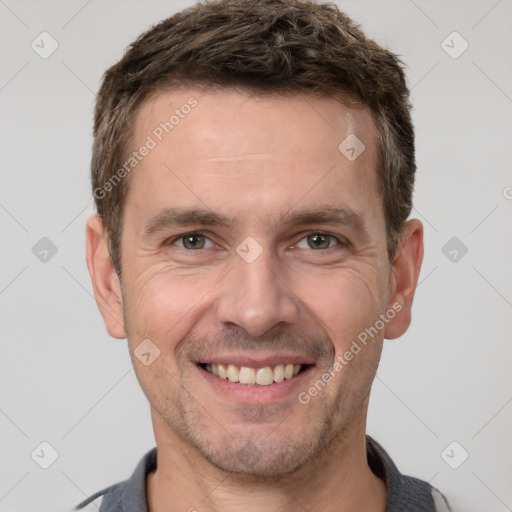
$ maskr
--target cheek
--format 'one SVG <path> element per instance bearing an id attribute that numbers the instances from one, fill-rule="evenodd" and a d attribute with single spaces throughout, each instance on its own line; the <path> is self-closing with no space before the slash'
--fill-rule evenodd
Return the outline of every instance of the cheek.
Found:
<path id="1" fill-rule="evenodd" d="M 197 319 L 197 315 L 203 314 L 208 301 L 208 292 L 214 288 L 219 279 L 216 273 L 205 273 L 197 276 L 183 275 L 164 269 L 156 270 L 152 268 L 151 272 L 141 273 L 126 287 L 125 305 L 128 315 L 130 342 L 133 347 L 139 338 L 149 338 L 167 350 L 179 342 Z"/>
<path id="2" fill-rule="evenodd" d="M 133 268 L 124 275 L 133 277 L 126 284 L 125 306 L 128 318 L 129 342 L 133 349 L 145 338 L 151 339 L 171 356 L 179 342 L 200 324 L 208 330 L 215 322 L 212 304 L 222 298 L 215 290 L 229 270 L 229 265 L 207 269 L 173 270 L 163 265 L 144 269 Z M 291 298 L 297 302 L 306 323 L 315 322 L 333 342 L 337 351 L 342 350 L 363 330 L 374 323 L 385 303 L 385 284 L 382 277 L 385 272 L 375 268 L 375 261 L 368 257 L 356 263 L 333 269 L 309 268 L 300 271 L 289 269 L 282 274 L 283 280 L 287 282 L 282 293 L 289 289 Z"/>
<path id="3" fill-rule="evenodd" d="M 332 340 L 337 350 L 341 350 L 354 339 L 366 328 L 371 326 L 382 312 L 382 308 L 385 303 L 385 289 L 383 283 L 379 283 L 377 274 L 373 272 L 364 273 L 359 270 L 345 268 L 321 275 L 317 273 L 310 276 L 302 275 L 293 288 L 303 303 L 321 325 L 325 332 Z"/>
<path id="4" fill-rule="evenodd" d="M 140 274 L 126 287 L 125 306 L 129 327 L 128 342 L 134 367 L 138 381 L 151 404 L 159 411 L 169 410 L 168 401 L 174 402 L 181 391 L 182 371 L 176 358 L 176 349 L 182 339 L 193 329 L 198 320 L 198 315 L 204 314 L 206 291 L 211 288 L 209 280 L 204 281 L 204 287 L 196 281 L 181 279 L 170 272 L 157 272 Z M 143 360 L 138 358 L 137 354 L 142 352 L 140 348 L 149 339 L 153 345 L 145 351 L 158 356 L 147 366 Z"/>

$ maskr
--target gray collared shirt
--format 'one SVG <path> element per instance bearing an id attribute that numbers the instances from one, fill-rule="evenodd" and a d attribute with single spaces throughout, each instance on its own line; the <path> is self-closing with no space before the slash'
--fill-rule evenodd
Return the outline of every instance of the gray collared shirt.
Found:
<path id="1" fill-rule="evenodd" d="M 373 472 L 386 483 L 388 494 L 386 512 L 450 512 L 450 508 L 444 496 L 429 484 L 416 478 L 402 475 L 384 449 L 375 441 L 367 435 L 367 451 L 368 463 Z M 148 474 L 156 470 L 157 464 L 157 448 L 152 448 L 140 461 L 129 479 L 111 486 L 94 494 L 75 507 L 72 511 L 91 512 L 148 512 L 146 494 L 146 482 Z"/>

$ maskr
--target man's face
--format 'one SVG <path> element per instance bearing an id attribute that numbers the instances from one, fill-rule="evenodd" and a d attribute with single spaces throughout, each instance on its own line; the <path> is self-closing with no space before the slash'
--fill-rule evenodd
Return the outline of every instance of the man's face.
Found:
<path id="1" fill-rule="evenodd" d="M 351 110 L 333 99 L 308 96 L 258 97 L 229 90 L 205 93 L 195 89 L 161 94 L 147 101 L 137 116 L 133 146 L 138 149 L 151 136 L 156 143 L 132 173 L 123 222 L 122 253 L 124 326 L 138 379 L 151 405 L 160 434 L 170 441 L 190 445 L 214 465 L 225 470 L 275 476 L 289 472 L 314 459 L 334 438 L 364 427 L 368 396 L 382 348 L 382 330 L 322 387 L 318 382 L 363 330 L 372 326 L 389 305 L 392 278 L 387 254 L 383 207 L 376 174 L 377 148 L 375 129 L 367 109 Z M 160 142 L 154 130 L 192 97 L 198 102 Z M 147 366 L 132 353 L 146 339 L 160 349 L 160 355 Z M 262 384 L 244 384 L 219 377 L 219 363 L 235 381 L 241 368 L 241 380 L 257 378 Z M 282 379 L 289 364 L 301 370 L 295 377 Z M 366 145 L 361 155 L 353 159 L 361 147 L 353 135 Z M 298 400 L 305 391 L 311 400 Z M 317 394 L 307 392 L 317 383 Z M 340 143 L 351 134 L 340 151 Z"/>

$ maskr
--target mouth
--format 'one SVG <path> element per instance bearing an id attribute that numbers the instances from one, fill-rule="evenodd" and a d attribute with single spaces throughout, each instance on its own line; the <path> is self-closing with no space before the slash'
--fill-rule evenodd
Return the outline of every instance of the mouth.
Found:
<path id="1" fill-rule="evenodd" d="M 272 384 L 281 383 L 286 380 L 290 380 L 304 372 L 313 365 L 309 364 L 297 364 L 284 362 L 281 364 L 251 367 L 252 366 L 239 366 L 234 364 L 224 363 L 197 363 L 200 368 L 218 378 L 236 384 L 247 386 L 268 386 Z"/>

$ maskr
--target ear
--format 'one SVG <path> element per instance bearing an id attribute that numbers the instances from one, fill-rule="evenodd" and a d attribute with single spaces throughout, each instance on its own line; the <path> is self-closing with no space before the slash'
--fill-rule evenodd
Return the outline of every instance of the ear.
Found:
<path id="1" fill-rule="evenodd" d="M 86 227 L 87 266 L 91 277 L 94 293 L 99 310 L 103 317 L 107 330 L 112 337 L 122 339 L 126 337 L 124 324 L 121 286 L 113 265 L 108 248 L 108 237 L 99 215 L 94 215 L 88 221 Z"/>
<path id="2" fill-rule="evenodd" d="M 385 339 L 394 339 L 403 335 L 410 325 L 412 304 L 424 253 L 423 240 L 423 225 L 419 220 L 414 219 L 407 222 L 402 232 L 401 241 L 392 265 L 392 274 L 390 280 L 390 297 L 388 308 L 396 312 L 395 316 L 386 324 L 384 335 Z"/>

